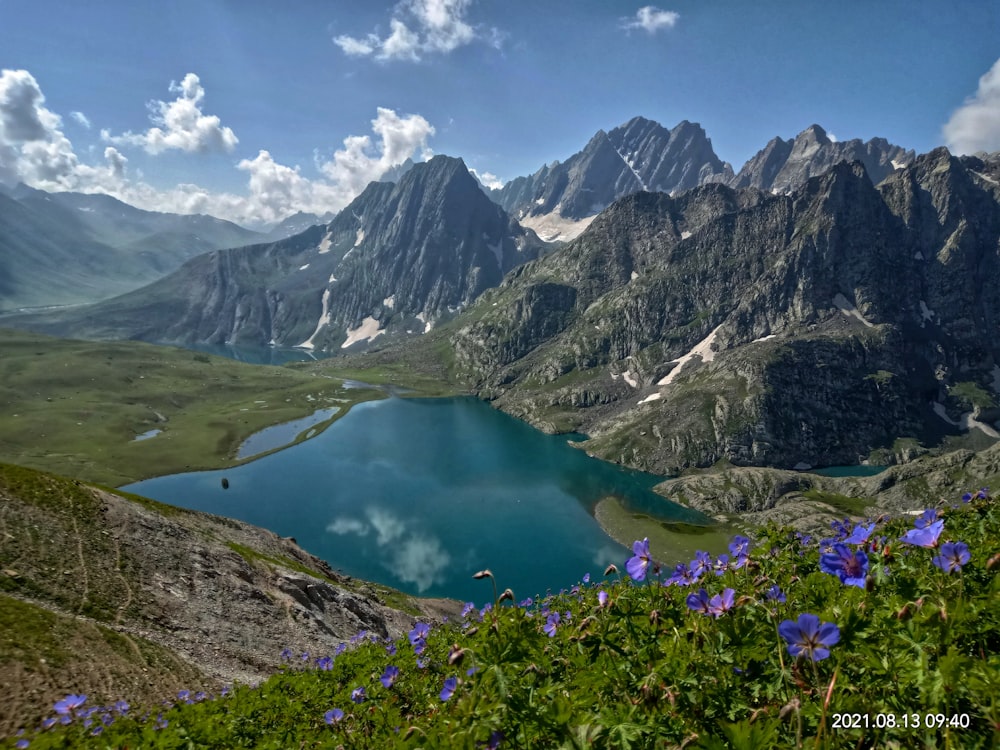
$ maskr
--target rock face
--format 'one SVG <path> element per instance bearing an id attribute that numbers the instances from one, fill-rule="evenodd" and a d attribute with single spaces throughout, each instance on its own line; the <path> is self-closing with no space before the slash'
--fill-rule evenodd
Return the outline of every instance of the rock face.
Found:
<path id="1" fill-rule="evenodd" d="M 998 389 L 1000 302 L 991 291 L 1000 281 L 1000 186 L 991 181 L 993 162 L 956 158 L 940 148 L 895 171 L 876 188 L 862 163 L 840 163 L 788 196 L 711 184 L 677 195 L 638 193 L 624 198 L 599 215 L 576 241 L 519 269 L 481 299 L 452 339 L 457 368 L 481 394 L 506 410 L 548 430 L 580 429 L 592 437 L 581 446 L 602 457 L 664 474 L 725 459 L 737 464 L 784 466 L 853 464 L 904 435 L 932 443 L 957 430 L 963 406 L 947 394 L 956 383 L 971 382 L 986 391 Z"/>
<path id="2" fill-rule="evenodd" d="M 717 158 L 704 131 L 699 125 L 683 121 L 670 131 L 652 120 L 637 117 L 610 131 L 598 131 L 584 149 L 563 162 L 544 167 L 531 176 L 518 178 L 492 193 L 494 200 L 527 226 L 541 225 L 543 217 L 558 217 L 565 221 L 560 239 L 570 239 L 586 225 L 580 221 L 592 217 L 623 196 L 642 190 L 672 193 L 689 189 L 707 181 L 731 179 L 732 169 Z"/>
<path id="3" fill-rule="evenodd" d="M 38 326 L 42 330 L 101 338 L 131 338 L 170 343 L 236 343 L 334 349 L 366 344 L 383 333 L 420 334 L 467 306 L 485 290 L 498 284 L 509 269 L 536 257 L 546 246 L 529 230 L 524 230 L 486 197 L 461 160 L 438 156 L 405 172 L 396 183 L 373 183 L 326 226 L 316 226 L 282 241 L 209 253 L 198 257 L 167 278 L 137 292 L 79 312 L 62 322 Z"/>
<path id="4" fill-rule="evenodd" d="M 779 193 L 788 193 L 803 186 L 809 178 L 823 173 L 840 161 L 861 162 L 873 183 L 878 184 L 895 170 L 912 162 L 915 154 L 878 137 L 865 142 L 857 139 L 842 142 L 832 140 L 820 126 L 813 124 L 788 142 L 777 136 L 745 164 L 738 174 L 722 181 L 734 188 L 753 187 Z"/>

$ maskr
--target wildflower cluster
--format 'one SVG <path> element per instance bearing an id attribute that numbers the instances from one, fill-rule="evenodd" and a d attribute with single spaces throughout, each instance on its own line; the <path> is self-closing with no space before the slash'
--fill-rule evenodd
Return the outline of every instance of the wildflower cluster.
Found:
<path id="1" fill-rule="evenodd" d="M 508 589 L 480 608 L 470 602 L 451 623 L 417 622 L 397 640 L 361 633 L 326 657 L 284 652 L 285 667 L 256 689 L 239 685 L 226 700 L 184 693 L 158 712 L 135 717 L 127 705 L 86 712 L 85 696 L 67 695 L 44 725 L 11 740 L 19 747 L 429 747 L 909 747 L 989 748 L 1000 740 L 1000 513 L 988 492 L 979 491 L 956 509 L 932 508 L 913 519 L 837 521 L 829 537 L 816 541 L 784 529 L 768 528 L 753 541 L 737 536 L 723 554 L 697 553 L 692 560 L 663 571 L 647 540 L 635 541 L 631 556 L 596 581 L 587 576 L 558 594 L 517 598 Z M 920 716 L 920 727 L 905 732 L 873 716 Z M 833 727 L 836 715 L 869 716 L 868 723 Z"/>

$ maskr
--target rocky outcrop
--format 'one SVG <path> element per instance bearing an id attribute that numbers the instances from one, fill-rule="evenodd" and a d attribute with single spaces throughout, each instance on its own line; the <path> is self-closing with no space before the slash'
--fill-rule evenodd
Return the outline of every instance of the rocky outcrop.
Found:
<path id="1" fill-rule="evenodd" d="M 481 299 L 452 337 L 456 370 L 496 405 L 547 430 L 578 429 L 591 437 L 582 447 L 601 457 L 664 474 L 726 460 L 738 464 L 786 467 L 853 464 L 904 436 L 932 445 L 959 431 L 960 414 L 947 389 L 962 381 L 995 391 L 1000 310 L 991 289 L 1000 283 L 1000 202 L 986 162 L 960 161 L 941 148 L 894 172 L 875 188 L 863 163 L 839 163 L 789 196 L 709 184 L 676 196 L 638 192 L 610 206 L 576 241 L 520 269 Z"/>
<path id="2" fill-rule="evenodd" d="M 776 137 L 746 163 L 738 173 L 722 181 L 734 188 L 751 187 L 778 193 L 788 193 L 803 187 L 809 178 L 824 173 L 837 163 L 844 161 L 862 163 L 872 183 L 879 183 L 894 171 L 912 162 L 915 156 L 914 152 L 894 145 L 882 138 L 874 138 L 864 142 L 859 139 L 835 141 L 818 125 L 813 124 L 789 141 Z"/>
<path id="3" fill-rule="evenodd" d="M 564 161 L 545 166 L 531 176 L 518 178 L 492 193 L 493 198 L 510 213 L 527 226 L 543 226 L 543 217 L 558 217 L 564 220 L 564 230 L 555 236 L 561 239 L 571 239 L 581 231 L 588 220 L 620 197 L 639 191 L 681 192 L 708 181 L 723 181 L 733 176 L 731 168 L 718 159 L 704 131 L 699 125 L 683 121 L 671 130 L 645 118 L 637 117 L 610 131 L 598 131 L 583 150 Z M 560 227 L 559 222 L 553 221 L 551 226 Z"/>

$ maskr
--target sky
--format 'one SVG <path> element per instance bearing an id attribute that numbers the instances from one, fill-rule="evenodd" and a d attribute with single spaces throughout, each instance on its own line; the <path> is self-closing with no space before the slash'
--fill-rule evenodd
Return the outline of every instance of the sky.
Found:
<path id="1" fill-rule="evenodd" d="M 609 130 L 640 114 L 671 128 L 684 119 L 703 125 L 719 157 L 738 168 L 773 137 L 790 138 L 815 122 L 839 140 L 879 137 L 921 153 L 944 144 L 957 154 L 1000 150 L 1000 3 L 995 0 L 824 0 L 659 0 L 657 6 L 623 0 L 291 0 L 174 0 L 164 3 L 106 0 L 0 0 L 0 184 L 25 183 L 41 189 L 107 193 L 145 209 L 209 214 L 254 227 L 275 222 L 296 211 L 337 211 L 394 164 L 437 154 L 460 156 L 486 184 L 497 185 L 574 154 L 600 129 Z"/>

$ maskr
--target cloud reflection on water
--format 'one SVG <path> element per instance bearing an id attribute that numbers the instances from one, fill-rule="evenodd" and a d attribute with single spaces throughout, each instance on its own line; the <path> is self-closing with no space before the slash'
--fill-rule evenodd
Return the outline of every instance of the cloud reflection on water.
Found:
<path id="1" fill-rule="evenodd" d="M 370 507 L 365 512 L 368 521 L 352 517 L 342 516 L 336 518 L 327 525 L 326 530 L 330 533 L 338 535 L 353 535 L 364 537 L 374 530 L 380 559 L 384 567 L 403 582 L 413 584 L 421 594 L 433 585 L 444 583 L 446 577 L 444 573 L 452 559 L 436 536 L 407 527 L 407 522 L 384 508 Z"/>

